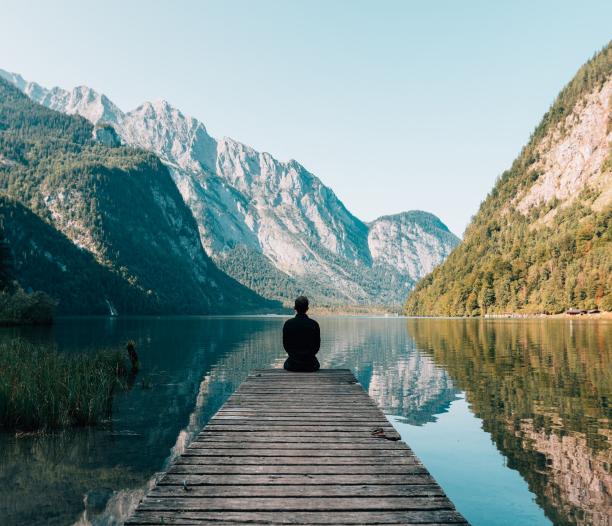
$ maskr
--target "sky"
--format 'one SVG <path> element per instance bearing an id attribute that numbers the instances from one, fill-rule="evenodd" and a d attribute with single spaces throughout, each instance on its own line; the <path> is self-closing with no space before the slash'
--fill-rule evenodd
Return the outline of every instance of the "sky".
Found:
<path id="1" fill-rule="evenodd" d="M 335 191 L 350 211 L 364 221 L 416 208 L 436 214 L 459 236 L 498 177 L 510 165 L 553 100 L 577 69 L 612 38 L 612 2 L 608 1 L 357 1 L 327 0 L 125 1 L 54 1 L 0 0 L 0 66 L 48 87 L 86 85 L 102 92 L 127 112 L 147 100 L 163 98 L 205 124 L 211 136 L 229 136 L 283 160 L 296 159 Z"/>

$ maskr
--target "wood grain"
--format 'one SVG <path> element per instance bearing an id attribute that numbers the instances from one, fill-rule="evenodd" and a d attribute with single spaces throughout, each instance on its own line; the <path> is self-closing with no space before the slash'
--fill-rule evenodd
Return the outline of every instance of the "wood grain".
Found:
<path id="1" fill-rule="evenodd" d="M 436 482 L 367 394 L 349 370 L 322 370 L 316 373 L 289 373 L 281 369 L 254 370 L 149 492 L 126 524 L 137 525 L 186 524 L 212 524 L 216 526 L 248 524 L 349 525 L 381 524 L 406 525 L 427 524 L 432 525 L 467 524 Z"/>

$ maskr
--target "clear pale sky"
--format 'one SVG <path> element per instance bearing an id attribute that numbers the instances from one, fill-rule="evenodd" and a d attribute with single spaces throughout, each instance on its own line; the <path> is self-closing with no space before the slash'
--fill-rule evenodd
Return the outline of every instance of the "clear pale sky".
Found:
<path id="1" fill-rule="evenodd" d="M 204 122 L 212 136 L 230 136 L 283 160 L 296 159 L 333 189 L 349 209 L 363 220 L 411 209 L 423 209 L 437 214 L 456 233 L 460 235 L 499 174 L 508 167 L 560 89 L 570 80 L 577 68 L 612 38 L 612 2 L 608 1 L 331 1 L 139 1 L 129 0 L 33 2 L 22 0 L 0 0 L 0 67 L 45 85 L 69 88 L 82 83 L 104 93 L 126 111 L 146 100 L 162 98 Z"/>

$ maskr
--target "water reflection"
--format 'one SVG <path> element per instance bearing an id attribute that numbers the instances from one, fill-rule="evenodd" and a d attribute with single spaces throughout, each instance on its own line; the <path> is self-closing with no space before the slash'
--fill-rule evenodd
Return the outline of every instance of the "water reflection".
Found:
<path id="1" fill-rule="evenodd" d="M 418 350 L 412 339 L 408 337 L 404 321 L 400 319 L 368 318 L 326 318 L 321 321 L 324 336 L 322 360 L 322 367 L 346 367 L 352 369 L 360 382 L 385 413 L 402 417 L 404 421 L 417 425 L 436 420 L 435 415 L 445 412 L 458 393 L 444 368 L 437 367 L 432 359 Z"/>
<path id="2" fill-rule="evenodd" d="M 268 365 L 275 350 L 270 344 L 273 332 L 265 320 L 224 320 L 188 318 L 118 319 L 111 325 L 104 319 L 59 322 L 51 331 L 23 330 L 18 335 L 40 343 L 55 342 L 62 351 L 71 352 L 122 346 L 130 339 L 136 342 L 143 366 L 139 376 L 151 380 L 151 389 L 144 389 L 137 384 L 132 390 L 116 399 L 112 424 L 109 429 L 72 431 L 48 436 L 19 437 L 0 435 L 0 484 L 7 489 L 0 500 L 1 524 L 62 524 L 120 524 L 131 510 L 153 478 L 181 450 L 191 437 L 219 408 L 250 368 Z M 16 337 L 15 331 L 11 329 L 5 337 Z"/>
<path id="3" fill-rule="evenodd" d="M 554 524 L 607 525 L 612 515 L 611 430 L 609 400 L 612 388 L 612 324 L 556 320 L 536 321 L 408 320 L 408 331 L 418 346 L 433 357 L 438 365 L 446 369 L 458 387 L 466 392 L 466 397 L 475 415 L 483 420 L 483 429 L 488 432 L 499 450 L 506 456 L 509 468 L 518 470 L 536 496 L 537 501 Z"/>
<path id="4" fill-rule="evenodd" d="M 483 439 L 489 432 L 498 449 L 507 457 L 508 467 L 519 471 L 543 509 L 556 524 L 603 524 L 610 495 L 609 410 L 611 325 L 582 325 L 505 322 L 482 323 L 465 320 L 418 320 L 322 317 L 322 367 L 350 367 L 379 406 L 408 426 L 433 426 L 434 434 L 449 434 L 448 423 L 436 424 L 462 392 L 484 426 Z M 111 428 L 75 431 L 49 436 L 14 437 L 0 434 L 0 483 L 6 490 L 0 500 L 0 524 L 62 524 L 94 525 L 122 524 L 157 475 L 179 454 L 253 368 L 281 366 L 284 356 L 279 335 L 284 318 L 156 318 L 63 320 L 51 330 L 0 330 L 0 338 L 25 337 L 43 345 L 54 341 L 63 352 L 123 346 L 128 339 L 136 342 L 143 365 L 140 377 L 149 379 L 152 388 L 144 390 L 138 381 L 132 391 L 118 397 Z M 492 515 L 505 511 L 500 499 L 488 503 Z M 516 505 L 530 498 L 525 483 L 525 487 Z M 477 430 L 481 424 L 466 410 L 472 426 Z"/>

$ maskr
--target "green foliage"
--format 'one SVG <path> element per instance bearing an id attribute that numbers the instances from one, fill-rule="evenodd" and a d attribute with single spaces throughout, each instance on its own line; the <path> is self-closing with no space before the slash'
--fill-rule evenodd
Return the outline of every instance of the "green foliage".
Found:
<path id="1" fill-rule="evenodd" d="M 85 143 L 91 138 L 92 126 L 85 118 L 74 116 L 69 116 L 40 106 L 33 103 L 15 87 L 3 79 L 0 79 L 0 92 L 2 96 L 0 106 L 0 131 L 5 132 L 9 130 L 13 133 L 0 135 L 0 150 L 9 159 L 17 157 L 24 159 L 29 158 L 29 153 L 25 147 L 30 140 L 43 138 L 47 141 L 62 143 L 65 148 L 72 148 L 76 145 Z M 8 149 L 5 145 L 14 144 L 14 149 Z M 7 156 L 5 152 L 14 154 Z"/>
<path id="2" fill-rule="evenodd" d="M 122 314 L 149 313 L 188 313 L 233 312 L 277 307 L 221 273 L 203 251 L 194 218 L 182 199 L 168 171 L 154 154 L 130 147 L 106 146 L 92 140 L 93 127 L 85 119 L 60 114 L 34 103 L 10 84 L 0 78 L 0 213 L 13 225 L 5 230 L 16 258 L 16 276 L 22 287 L 46 291 L 59 301 L 58 310 L 64 314 L 109 313 L 108 300 Z"/>
<path id="3" fill-rule="evenodd" d="M 317 308 L 332 308 L 343 306 L 370 305 L 368 298 L 377 297 L 377 303 L 369 306 L 399 306 L 413 283 L 395 269 L 387 265 L 374 265 L 370 267 L 358 264 L 353 264 L 322 246 L 311 244 L 313 251 L 320 255 L 331 265 L 336 266 L 340 274 L 346 276 L 347 282 L 357 284 L 354 290 L 346 290 L 346 295 L 340 295 L 332 283 L 327 283 L 325 275 L 313 276 L 293 277 L 279 271 L 262 253 L 239 244 L 226 252 L 215 261 L 221 269 L 262 296 L 280 301 L 289 307 L 293 307 L 293 300 L 300 295 L 306 295 Z"/>
<path id="4" fill-rule="evenodd" d="M 492 313 L 519 312 L 559 313 L 570 307 L 609 309 L 612 303 L 611 207 L 596 211 L 591 207 L 594 199 L 589 190 L 585 190 L 570 206 L 560 206 L 554 201 L 535 208 L 526 216 L 514 211 L 511 205 L 513 199 L 536 181 L 540 174 L 531 168 L 538 158 L 537 147 L 542 138 L 554 127 L 565 121 L 582 97 L 600 87 L 612 75 L 612 42 L 582 67 L 571 82 L 563 89 L 510 169 L 503 173 L 466 230 L 463 241 L 440 266 L 418 283 L 406 302 L 405 313 L 413 315 L 471 316 Z"/>
<path id="5" fill-rule="evenodd" d="M 277 269 L 261 252 L 250 249 L 243 245 L 239 245 L 227 251 L 221 257 L 217 258 L 216 262 L 220 269 L 232 276 L 241 283 L 264 297 L 283 301 L 289 306 L 288 298 L 293 298 L 306 293 L 305 289 L 293 278 Z"/>
<path id="6" fill-rule="evenodd" d="M 419 349 L 432 356 L 436 364 L 448 371 L 456 388 L 464 392 L 472 412 L 482 420 L 482 426 L 506 458 L 508 466 L 520 472 L 554 524 L 598 524 L 605 513 L 588 505 L 601 499 L 600 486 L 608 478 L 610 453 L 609 435 L 612 413 L 609 403 L 609 395 L 612 390 L 612 350 L 609 324 L 568 323 L 564 320 L 521 321 L 448 320 L 432 319 L 428 320 L 408 320 L 408 331 Z M 546 463 L 552 458 L 563 461 L 570 458 L 574 465 L 589 466 L 588 470 L 572 470 L 573 475 L 584 477 L 581 486 L 585 492 L 579 502 L 574 499 L 576 482 L 558 478 L 558 465 Z"/>
<path id="7" fill-rule="evenodd" d="M 52 323 L 55 309 L 56 303 L 51 297 L 43 292 L 26 293 L 17 283 L 15 279 L 15 262 L 13 252 L 4 232 L 4 224 L 2 210 L 4 199 L 0 195 L 0 325 L 10 325 L 33 324 L 39 325 Z M 31 236 L 32 232 L 28 230 L 27 235 Z"/>
<path id="8" fill-rule="evenodd" d="M 108 314 L 109 310 L 105 299 L 109 299 L 120 312 L 129 312 L 130 305 L 134 310 L 139 307 L 144 310 L 150 304 L 146 295 L 134 287 L 111 269 L 98 263 L 92 254 L 75 246 L 68 238 L 20 203 L 4 196 L 0 195 L 0 220 L 5 224 L 7 239 L 13 252 L 15 272 L 22 287 L 27 290 L 43 290 L 52 297 L 59 300 L 57 311 L 61 314 Z"/>
<path id="9" fill-rule="evenodd" d="M 4 230 L 3 226 L 0 226 L 0 291 L 3 291 L 9 288 L 13 285 L 14 277 L 14 260 L 11 248 L 4 234 Z"/>
<path id="10" fill-rule="evenodd" d="M 419 348 L 434 356 L 436 364 L 448 370 L 460 390 L 468 391 L 470 404 L 478 416 L 515 422 L 532 419 L 534 414 L 551 412 L 550 418 L 540 422 L 548 435 L 562 430 L 556 425 L 561 420 L 565 429 L 587 434 L 591 446 L 596 449 L 606 446 L 606 438 L 598 433 L 612 415 L 606 400 L 612 386 L 612 370 L 609 366 L 612 350 L 609 345 L 610 327 L 584 324 L 570 327 L 565 320 L 522 321 L 490 320 L 413 320 L 408 320 L 408 330 Z M 504 403 L 496 403 L 501 395 Z"/>
<path id="11" fill-rule="evenodd" d="M 71 426 L 82 426 L 95 424 L 111 415 L 113 397 L 117 389 L 123 386 L 127 367 L 124 354 L 117 352 L 100 352 L 94 355 L 83 355 L 65 354 L 20 340 L 14 340 L 7 343 L 0 343 L 0 429 L 29 431 L 36 430 L 46 430 Z"/>
<path id="12" fill-rule="evenodd" d="M 18 288 L 12 292 L 6 291 L 0 292 L 0 325 L 45 325 L 52 324 L 56 303 L 50 296 L 43 292 L 33 292 L 28 294 L 20 288 Z"/>

